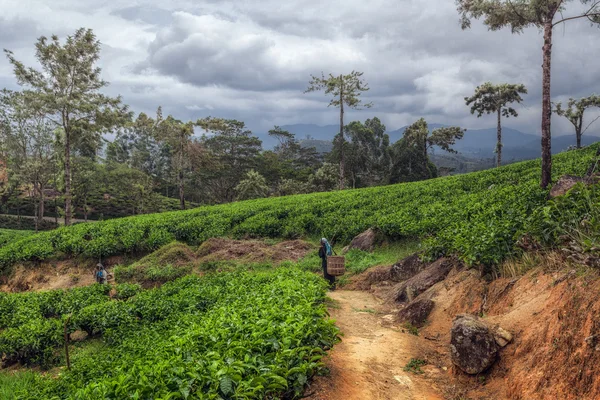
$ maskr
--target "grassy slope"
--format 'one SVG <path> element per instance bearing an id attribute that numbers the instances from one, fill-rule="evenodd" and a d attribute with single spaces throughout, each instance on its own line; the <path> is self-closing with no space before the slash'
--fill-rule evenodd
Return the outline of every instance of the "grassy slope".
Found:
<path id="1" fill-rule="evenodd" d="M 62 228 L 49 232 L 40 233 L 12 243 L 0 249 L 0 272 L 17 262 L 46 259 L 62 255 L 105 256 L 130 252 L 148 252 L 174 240 L 195 244 L 214 236 L 290 238 L 306 235 L 324 236 L 339 242 L 347 242 L 355 235 L 370 227 L 377 227 L 392 238 L 422 238 L 431 256 L 449 253 L 459 254 L 467 263 L 497 263 L 511 253 L 517 236 L 527 225 L 529 215 L 546 202 L 546 192 L 539 188 L 540 160 L 533 160 L 469 174 L 381 187 L 253 200 L 216 206 L 207 206 L 191 210 L 139 216 Z M 580 175 L 586 172 L 600 144 L 585 149 L 563 153 L 554 157 L 554 178 L 566 173 Z"/>

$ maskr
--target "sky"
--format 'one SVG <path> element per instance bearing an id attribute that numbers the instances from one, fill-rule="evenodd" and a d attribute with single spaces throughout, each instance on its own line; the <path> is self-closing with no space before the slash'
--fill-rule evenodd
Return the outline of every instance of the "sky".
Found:
<path id="1" fill-rule="evenodd" d="M 529 92 L 517 108 L 519 118 L 502 121 L 505 125 L 527 133 L 540 134 L 542 35 L 535 27 L 519 35 L 512 35 L 509 29 L 493 32 L 475 20 L 471 29 L 462 31 L 454 0 L 285 0 L 118 0 L 0 0 L 0 47 L 11 50 L 28 66 L 37 66 L 33 46 L 38 37 L 56 35 L 63 39 L 80 27 L 92 28 L 102 44 L 101 61 L 102 77 L 111 84 L 103 90 L 110 95 L 120 94 L 133 111 L 153 114 L 160 104 L 164 113 L 183 120 L 214 116 L 243 120 L 253 131 L 265 131 L 276 125 L 311 123 L 322 125 L 339 123 L 338 111 L 328 106 L 329 99 L 322 93 L 303 94 L 311 75 L 348 73 L 353 70 L 360 71 L 371 89 L 362 96 L 365 102 L 374 102 L 371 109 L 347 112 L 347 121 L 378 117 L 392 130 L 408 125 L 421 117 L 432 123 L 450 124 L 473 129 L 495 127 L 495 115 L 476 118 L 465 104 L 464 97 L 472 94 L 476 86 L 487 81 L 525 84 Z M 552 94 L 554 102 L 600 93 L 599 42 L 600 30 L 584 20 L 575 20 L 554 29 Z M 0 57 L 0 87 L 18 88 L 7 59 Z M 574 132 L 566 119 L 554 115 L 552 131 L 556 135 Z M 569 4 L 564 16 L 573 15 L 578 9 L 577 1 Z M 600 115 L 599 111 L 589 112 L 588 122 Z M 600 120 L 589 131 L 600 133 Z"/>

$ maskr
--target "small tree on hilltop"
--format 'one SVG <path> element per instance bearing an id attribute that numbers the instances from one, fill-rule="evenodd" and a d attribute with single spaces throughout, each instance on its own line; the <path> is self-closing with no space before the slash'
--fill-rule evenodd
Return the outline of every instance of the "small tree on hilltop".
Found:
<path id="1" fill-rule="evenodd" d="M 521 103 L 523 99 L 521 98 L 520 94 L 527 94 L 527 90 L 523 84 L 503 84 L 495 85 L 489 82 L 487 82 L 482 85 L 477 87 L 473 96 L 469 97 L 465 97 L 466 105 L 471 105 L 471 114 L 477 113 L 477 117 L 481 117 L 484 113 L 488 114 L 493 113 L 497 113 L 497 143 L 495 151 L 497 154 L 497 166 L 501 165 L 502 155 L 502 139 L 501 116 L 502 115 L 508 118 L 509 116 L 518 117 L 517 111 L 511 107 L 506 105 L 514 102 Z"/>
<path id="2" fill-rule="evenodd" d="M 456 0 L 463 30 L 469 28 L 471 23 L 470 18 L 484 18 L 484 23 L 492 30 L 497 30 L 510 26 L 512 33 L 521 33 L 527 27 L 533 26 L 543 29 L 544 35 L 542 74 L 542 113 L 541 126 L 542 136 L 541 140 L 542 156 L 541 187 L 545 189 L 551 181 L 552 162 L 551 157 L 551 116 L 552 112 L 551 101 L 551 68 L 552 38 L 553 28 L 557 25 L 570 20 L 586 18 L 593 24 L 600 24 L 600 0 L 579 0 L 581 4 L 586 5 L 586 11 L 569 16 L 563 16 L 568 0 Z"/>
<path id="3" fill-rule="evenodd" d="M 251 169 L 246 175 L 245 179 L 242 180 L 235 188 L 238 194 L 238 199 L 243 200 L 267 197 L 269 189 L 265 178 L 257 172 Z"/>
<path id="4" fill-rule="evenodd" d="M 581 148 L 581 138 L 583 134 L 600 116 L 596 118 L 587 125 L 585 129 L 583 129 L 583 117 L 586 109 L 594 107 L 600 107 L 600 96 L 593 95 L 588 97 L 577 100 L 570 98 L 567 104 L 567 108 L 563 109 L 561 103 L 557 103 L 554 112 L 558 115 L 566 117 L 571 122 L 575 128 L 576 138 L 576 144 L 577 148 Z"/>
<path id="5" fill-rule="evenodd" d="M 352 109 L 360 109 L 361 107 L 361 101 L 359 97 L 362 92 L 370 90 L 368 86 L 361 78 L 364 73 L 353 71 L 349 75 L 334 76 L 331 74 L 326 78 L 323 73 L 321 77 L 311 76 L 308 89 L 304 93 L 324 90 L 324 94 L 329 94 L 333 96 L 328 106 L 340 107 L 340 131 L 337 146 L 340 150 L 339 180 L 340 190 L 344 188 L 344 116 L 344 105 Z M 372 103 L 362 104 L 362 106 L 368 108 L 372 107 Z"/>
<path id="6" fill-rule="evenodd" d="M 430 132 L 427 123 L 423 117 L 418 120 L 405 130 L 403 140 L 406 141 L 406 145 L 416 149 L 422 154 L 421 161 L 424 170 L 428 172 L 428 150 L 434 146 L 438 146 L 443 150 L 452 153 L 458 153 L 452 147 L 456 141 L 462 138 L 466 130 L 459 127 L 444 127 L 436 129 Z"/>

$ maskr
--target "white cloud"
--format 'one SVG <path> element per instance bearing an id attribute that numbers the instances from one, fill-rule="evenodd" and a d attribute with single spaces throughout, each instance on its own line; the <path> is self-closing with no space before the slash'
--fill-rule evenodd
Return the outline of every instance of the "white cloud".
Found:
<path id="1" fill-rule="evenodd" d="M 323 1 L 174 0 L 169 2 L 154 0 L 53 0 L 0 0 L 0 34 L 3 40 L 2 46 L 13 50 L 28 65 L 34 65 L 34 41 L 40 35 L 58 34 L 61 38 L 82 26 L 92 28 L 103 44 L 101 64 L 104 78 L 112 83 L 106 91 L 112 95 L 121 94 L 133 110 L 153 113 L 158 105 L 179 118 L 198 118 L 209 114 L 245 120 L 251 128 L 266 129 L 274 124 L 299 123 L 336 123 L 336 111 L 326 107 L 328 99 L 320 93 L 303 94 L 310 74 L 362 71 L 371 88 L 363 97 L 375 103 L 375 108 L 362 112 L 349 111 L 346 117 L 362 119 L 376 115 L 392 130 L 424 116 L 431 122 L 455 124 L 473 128 L 493 125 L 493 121 L 472 116 L 462 100 L 484 81 L 523 82 L 530 90 L 518 117 L 504 123 L 528 132 L 539 132 L 541 79 L 541 35 L 533 28 L 522 35 L 513 35 L 507 30 L 491 33 L 477 21 L 469 31 L 461 31 L 454 2 L 440 0 L 428 1 L 423 0 Z M 557 99 L 600 93 L 600 72 L 596 67 L 597 31 L 581 20 L 556 29 L 553 59 L 553 94 Z M 0 81 L 12 87 L 16 86 L 7 61 L 0 58 Z M 571 130 L 567 122 L 553 118 L 554 130 Z"/>

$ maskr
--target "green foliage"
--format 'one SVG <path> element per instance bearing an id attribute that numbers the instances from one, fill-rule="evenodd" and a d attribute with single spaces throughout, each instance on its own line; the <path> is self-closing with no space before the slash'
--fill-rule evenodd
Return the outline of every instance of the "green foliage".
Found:
<path id="1" fill-rule="evenodd" d="M 538 209 L 533 213 L 528 226 L 527 232 L 545 246 L 555 247 L 571 242 L 577 244 L 581 253 L 600 252 L 600 186 L 596 185 L 588 187 L 580 183 L 563 196 L 557 197 L 549 201 L 547 205 Z"/>
<path id="2" fill-rule="evenodd" d="M 43 35 L 37 40 L 35 56 L 42 68 L 37 69 L 26 66 L 15 58 L 12 51 L 5 51 L 18 82 L 28 88 L 23 93 L 33 99 L 45 121 L 60 129 L 59 142 L 64 151 L 65 215 L 66 225 L 70 224 L 72 215 L 71 202 L 71 168 L 70 159 L 72 150 L 76 149 L 85 154 L 94 154 L 96 149 L 100 147 L 102 133 L 119 126 L 126 122 L 131 116 L 119 97 L 112 98 L 100 93 L 100 89 L 108 84 L 100 78 L 100 68 L 96 66 L 100 53 L 100 43 L 90 29 L 80 28 L 62 44 L 55 34 L 49 39 Z"/>
<path id="3" fill-rule="evenodd" d="M 450 153 L 457 153 L 452 147 L 456 141 L 462 138 L 465 130 L 458 127 L 444 127 L 435 129 L 430 131 L 427 123 L 423 117 L 411 125 L 404 131 L 403 138 L 396 143 L 393 148 L 394 161 L 390 177 L 390 183 L 407 182 L 433 178 L 438 176 L 437 169 L 429 159 L 428 150 L 434 146 L 436 146 Z"/>
<path id="4" fill-rule="evenodd" d="M 471 27 L 471 18 L 478 19 L 483 17 L 485 25 L 491 30 L 497 30 L 507 27 L 514 33 L 521 33 L 525 28 L 533 26 L 542 27 L 547 23 L 554 26 L 569 19 L 588 18 L 592 23 L 600 24 L 600 4 L 589 0 L 580 0 L 580 4 L 589 5 L 583 8 L 584 12 L 578 12 L 573 16 L 563 19 L 563 14 L 569 1 L 558 2 L 551 0 L 520 0 L 516 1 L 506 0 L 485 0 L 479 1 L 457 0 L 458 10 L 461 16 L 461 23 L 463 30 Z"/>
<path id="5" fill-rule="evenodd" d="M 8 360 L 28 364 L 40 365 L 44 367 L 50 366 L 56 359 L 55 348 L 63 343 L 63 324 L 61 320 L 57 319 L 43 319 L 34 319 L 17 327 L 4 329 L 0 334 L 0 354 L 5 354 Z"/>
<path id="6" fill-rule="evenodd" d="M 345 145 L 344 153 L 346 158 L 345 173 L 348 180 L 350 180 L 353 188 L 362 187 L 373 186 L 386 183 L 388 177 L 391 169 L 392 155 L 390 144 L 389 135 L 385 133 L 386 128 L 376 116 L 375 118 L 366 120 L 364 124 L 359 121 L 353 121 L 345 127 L 345 132 L 348 136 L 349 140 Z M 335 161 L 339 161 L 340 151 L 336 147 L 329 157 Z"/>
<path id="7" fill-rule="evenodd" d="M 456 254 L 470 265 L 478 263 L 496 264 L 514 252 L 515 244 L 531 213 L 545 205 L 547 191 L 538 188 L 539 160 L 532 160 L 467 175 L 453 176 L 424 181 L 381 187 L 254 200 L 222 205 L 201 207 L 193 210 L 138 216 L 66 227 L 30 236 L 0 248 L 0 264 L 4 269 L 16 262 L 48 258 L 59 254 L 94 257 L 135 252 L 151 251 L 160 246 L 170 237 L 194 245 L 212 237 L 230 235 L 238 237 L 293 237 L 309 235 L 332 238 L 334 242 L 343 243 L 370 227 L 375 227 L 393 239 L 422 237 L 427 255 L 434 257 L 446 254 Z M 554 172 L 558 176 L 564 174 L 583 175 L 595 157 L 598 144 L 584 149 L 563 153 L 556 156 Z M 158 231 L 163 239 L 160 243 L 148 241 Z"/>
<path id="8" fill-rule="evenodd" d="M 238 194 L 238 198 L 241 200 L 260 198 L 267 197 L 269 189 L 265 178 L 259 173 L 253 170 L 249 170 L 245 178 L 237 185 L 235 189 Z"/>
<path id="9" fill-rule="evenodd" d="M 196 125 L 213 135 L 203 135 L 201 142 L 204 147 L 211 152 L 213 159 L 211 165 L 202 170 L 207 172 L 200 177 L 211 183 L 205 188 L 211 192 L 211 197 L 219 202 L 226 201 L 233 201 L 236 193 L 235 188 L 244 175 L 250 170 L 256 166 L 257 157 L 261 149 L 261 140 L 252 134 L 242 121 L 208 117 L 197 121 Z"/>
<path id="10" fill-rule="evenodd" d="M 161 283 L 174 280 L 191 272 L 194 255 L 191 249 L 185 244 L 178 242 L 173 242 L 166 245 L 136 262 L 127 266 L 115 266 L 114 271 L 115 277 L 118 282 Z"/>
<path id="11" fill-rule="evenodd" d="M 16 215 L 0 215 L 0 229 L 5 229 L 24 230 L 35 231 L 35 218 L 20 217 Z M 53 222 L 45 220 L 41 220 L 43 221 L 38 221 L 38 230 L 49 230 L 54 229 L 58 226 Z M 32 214 L 34 213 L 33 208 L 34 206 L 33 201 L 26 205 L 31 207 L 30 209 Z M 23 215 L 26 215 L 27 209 L 24 209 Z"/>
<path id="12" fill-rule="evenodd" d="M 406 322 L 403 326 L 408 332 L 409 333 L 416 336 L 419 336 L 419 332 L 417 327 L 408 322 Z"/>
<path id="13" fill-rule="evenodd" d="M 0 372 L 0 398 L 6 400 L 14 400 L 23 393 L 30 387 L 37 384 L 38 375 L 30 371 L 15 371 L 11 372 Z"/>
<path id="14" fill-rule="evenodd" d="M 361 104 L 360 95 L 364 92 L 369 90 L 368 86 L 362 79 L 363 72 L 353 71 L 350 74 L 335 76 L 331 74 L 327 77 L 322 73 L 320 77 L 312 75 L 308 88 L 305 93 L 317 91 L 324 91 L 325 94 L 332 97 L 329 106 L 340 107 L 347 106 L 354 109 L 360 109 Z M 371 103 L 367 103 L 362 106 L 368 108 L 372 107 Z"/>
<path id="15" fill-rule="evenodd" d="M 592 120 L 584 129 L 583 124 L 584 111 L 589 108 L 600 107 L 600 96 L 592 95 L 587 97 L 576 100 L 577 99 L 570 98 L 565 108 L 563 108 L 561 102 L 557 103 L 553 112 L 568 119 L 575 128 L 577 149 L 581 147 L 581 136 L 597 119 Z"/>
<path id="16" fill-rule="evenodd" d="M 139 293 L 142 289 L 140 285 L 135 283 L 121 283 L 116 286 L 116 292 L 115 298 L 122 300 L 125 300 Z"/>
<path id="17" fill-rule="evenodd" d="M 369 88 L 362 78 L 363 72 L 353 71 L 349 74 L 336 76 L 330 73 L 326 78 L 323 72 L 320 77 L 312 75 L 308 87 L 304 93 L 308 93 L 316 91 L 323 91 L 326 95 L 330 95 L 331 99 L 328 106 L 332 106 L 340 109 L 340 133 L 334 140 L 334 146 L 339 154 L 339 163 L 340 167 L 339 172 L 340 189 L 344 189 L 344 175 L 345 171 L 344 160 L 345 145 L 344 132 L 344 106 L 353 109 L 361 109 L 362 106 L 368 108 L 372 107 L 372 102 L 362 104 L 360 97 L 362 93 L 369 90 Z"/>
<path id="18" fill-rule="evenodd" d="M 174 280 L 188 274 L 192 271 L 192 266 L 175 266 L 171 264 L 162 265 L 158 264 L 146 265 L 141 265 L 135 264 L 128 266 L 116 266 L 114 270 L 115 278 L 118 282 L 129 282 L 152 283 L 162 283 Z"/>
<path id="19" fill-rule="evenodd" d="M 324 319 L 327 312 L 324 304 L 326 283 L 314 274 L 285 268 L 271 273 L 241 273 L 210 275 L 203 278 L 188 276 L 155 289 L 139 291 L 127 300 L 110 300 L 86 306 L 73 314 L 69 331 L 82 328 L 94 334 L 102 335 L 105 345 L 85 347 L 85 356 L 75 353 L 69 370 L 64 370 L 57 376 L 32 375 L 20 378 L 0 375 L 0 382 L 6 381 L 20 391 L 16 397 L 21 400 L 46 399 L 144 398 L 253 399 L 278 398 L 296 398 L 302 394 L 306 383 L 313 375 L 324 371 L 323 352 L 339 341 L 339 331 L 332 321 Z M 46 342 L 44 350 L 49 354 L 55 354 L 62 344 Z M 41 317 L 35 320 L 40 324 L 61 325 L 61 319 L 45 319 Z M 21 336 L 28 337 L 25 328 L 19 327 Z M 25 379 L 36 384 L 25 385 L 18 382 Z"/>
<path id="20" fill-rule="evenodd" d="M 508 118 L 509 116 L 518 117 L 517 111 L 511 107 L 506 105 L 514 102 L 521 103 L 523 100 L 520 95 L 527 94 L 527 90 L 523 84 L 501 84 L 495 85 L 490 82 L 487 82 L 482 85 L 477 87 L 473 96 L 464 98 L 467 105 L 471 105 L 471 115 L 476 113 L 479 118 L 485 113 L 487 114 L 500 112 L 504 116 Z"/>
<path id="21" fill-rule="evenodd" d="M 408 140 L 401 139 L 393 145 L 393 164 L 389 180 L 393 184 L 398 183 L 419 181 L 438 177 L 438 172 L 436 166 L 429 159 L 429 157 L 425 158 L 424 152 L 416 146 L 412 146 Z"/>
<path id="22" fill-rule="evenodd" d="M 411 372 L 415 374 L 422 374 L 423 372 L 421 369 L 422 366 L 427 365 L 427 362 L 424 360 L 416 358 L 411 358 L 411 359 L 404 368 L 404 371 L 409 372 Z"/>
<path id="23" fill-rule="evenodd" d="M 514 102 L 521 103 L 522 101 L 521 94 L 527 94 L 527 90 L 523 84 L 507 84 L 507 83 L 495 85 L 490 82 L 487 82 L 482 85 L 477 87 L 473 96 L 464 98 L 467 105 L 471 105 L 471 114 L 477 113 L 477 117 L 481 117 L 484 114 L 497 113 L 497 128 L 498 140 L 495 151 L 497 154 L 497 166 L 501 165 L 502 158 L 501 125 L 501 115 L 508 118 L 509 116 L 518 117 L 517 111 L 508 105 Z"/>
<path id="24" fill-rule="evenodd" d="M 33 234 L 35 232 L 25 230 L 21 230 L 1 229 L 0 227 L 0 247 L 1 247 L 7 244 L 18 240 L 24 238 Z"/>

